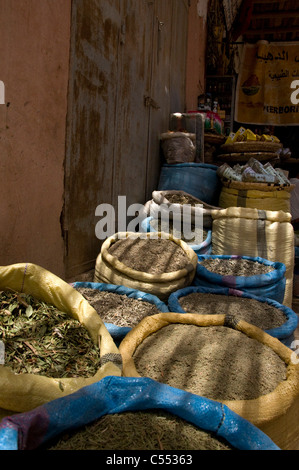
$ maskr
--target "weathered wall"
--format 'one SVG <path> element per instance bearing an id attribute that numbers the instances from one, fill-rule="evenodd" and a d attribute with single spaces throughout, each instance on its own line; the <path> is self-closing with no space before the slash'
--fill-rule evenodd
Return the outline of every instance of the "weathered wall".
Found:
<path id="1" fill-rule="evenodd" d="M 20 262 L 32 262 L 38 264 L 60 276 L 64 275 L 63 256 L 63 243 L 60 224 L 60 216 L 63 203 L 65 140 L 65 130 L 69 61 L 70 21 L 71 0 L 0 0 L 0 79 L 5 85 L 5 105 L 0 105 L 0 186 L 1 190 L 0 205 L 0 264 L 5 265 Z"/>
<path id="2" fill-rule="evenodd" d="M 187 62 L 186 73 L 186 111 L 193 111 L 197 109 L 197 99 L 200 94 L 204 93 L 205 89 L 205 69 L 206 35 L 206 22 L 208 11 L 208 0 L 190 0 L 189 15 L 188 42 Z"/>

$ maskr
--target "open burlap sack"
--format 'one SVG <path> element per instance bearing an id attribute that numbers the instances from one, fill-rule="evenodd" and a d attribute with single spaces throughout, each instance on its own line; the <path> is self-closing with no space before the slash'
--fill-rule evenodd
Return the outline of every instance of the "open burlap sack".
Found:
<path id="1" fill-rule="evenodd" d="M 291 223 L 291 214 L 283 211 L 268 211 L 251 208 L 229 207 L 230 208 L 214 211 L 212 211 L 213 224 L 212 227 L 212 250 L 214 255 L 242 255 L 255 257 L 257 256 L 271 261 L 284 263 L 286 267 L 286 282 L 285 293 L 283 304 L 292 308 L 293 286 L 294 260 L 295 240 L 293 227 Z"/>
<path id="2" fill-rule="evenodd" d="M 163 232 L 143 233 L 141 237 L 152 238 L 166 238 L 175 243 L 183 249 L 189 260 L 185 268 L 176 271 L 159 274 L 153 274 L 142 271 L 135 270 L 126 265 L 110 253 L 109 249 L 111 245 L 120 239 L 124 239 L 128 236 L 138 238 L 141 234 L 126 232 L 119 232 L 105 240 L 96 261 L 94 281 L 96 282 L 121 285 L 139 290 L 156 296 L 162 300 L 167 299 L 170 294 L 181 287 L 185 287 L 191 284 L 195 275 L 197 263 L 197 254 L 183 241 L 175 238 L 169 234 L 163 234 Z"/>
<path id="3" fill-rule="evenodd" d="M 28 262 L 0 267 L 0 290 L 12 289 L 17 292 L 31 295 L 35 298 L 52 305 L 76 319 L 86 328 L 95 344 L 99 345 L 102 365 L 94 376 L 86 378 L 61 378 L 57 379 L 30 373 L 16 374 L 4 364 L 0 366 L 0 398 L 1 416 L 15 412 L 22 412 L 30 410 L 49 401 L 72 393 L 85 386 L 93 383 L 108 375 L 122 375 L 121 357 L 119 351 L 99 315 L 83 296 L 67 283 L 52 273 L 39 266 Z"/>
<path id="4" fill-rule="evenodd" d="M 170 312 L 155 315 L 144 319 L 124 338 L 119 347 L 123 360 L 123 374 L 127 377 L 140 377 L 134 362 L 134 353 L 139 345 L 149 336 L 164 327 L 174 323 L 196 325 L 200 327 L 219 326 L 226 326 L 237 330 L 272 349 L 286 364 L 287 372 L 286 380 L 280 382 L 276 388 L 270 393 L 260 396 L 256 399 L 246 400 L 234 400 L 220 401 L 236 413 L 249 421 L 260 429 L 267 435 L 283 450 L 299 450 L 299 438 L 297 430 L 297 425 L 299 417 L 299 362 L 294 352 L 282 343 L 259 328 L 244 321 L 233 321 L 226 315 L 206 315 L 187 313 L 183 314 Z"/>

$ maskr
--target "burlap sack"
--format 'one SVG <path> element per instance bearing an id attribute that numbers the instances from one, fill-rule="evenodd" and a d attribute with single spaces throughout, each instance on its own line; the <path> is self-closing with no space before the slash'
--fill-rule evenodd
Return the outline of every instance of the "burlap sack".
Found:
<path id="1" fill-rule="evenodd" d="M 197 254 L 183 241 L 175 238 L 168 234 L 163 234 L 163 232 L 143 233 L 142 236 L 148 238 L 161 238 L 164 236 L 181 247 L 185 252 L 189 260 L 185 268 L 172 272 L 160 274 L 152 274 L 145 272 L 135 270 L 127 266 L 116 258 L 116 257 L 109 253 L 109 249 L 111 245 L 121 238 L 128 236 L 138 237 L 138 234 L 127 232 L 120 232 L 110 237 L 105 240 L 96 261 L 94 282 L 122 285 L 155 295 L 162 300 L 168 299 L 169 294 L 180 288 L 190 285 L 194 278 L 197 264 Z"/>
<path id="2" fill-rule="evenodd" d="M 122 375 L 121 357 L 118 349 L 100 317 L 94 309 L 74 288 L 52 273 L 34 264 L 21 263 L 12 265 L 0 267 L 0 290 L 12 289 L 21 293 L 29 294 L 36 298 L 52 305 L 76 319 L 85 326 L 94 342 L 99 345 L 102 365 L 96 374 L 89 378 L 51 378 L 30 373 L 16 374 L 9 368 L 4 365 L 0 366 L 0 407 L 6 411 L 1 410 L 1 418 L 5 414 L 10 414 L 9 411 L 22 412 L 30 410 L 49 401 L 72 393 L 83 387 L 99 380 L 108 375 Z"/>
<path id="3" fill-rule="evenodd" d="M 286 267 L 286 283 L 285 294 L 283 304 L 292 308 L 293 287 L 294 257 L 295 244 L 294 239 L 294 231 L 291 221 L 291 214 L 283 211 L 265 211 L 252 208 L 230 207 L 229 208 L 215 211 L 212 211 L 213 224 L 212 229 L 212 251 L 214 255 L 242 255 L 255 257 L 257 256 L 271 261 L 284 263 Z"/>
<path id="4" fill-rule="evenodd" d="M 294 352 L 282 343 L 259 328 L 241 320 L 237 323 L 230 321 L 229 316 L 223 315 L 204 315 L 187 313 L 183 314 L 170 312 L 158 314 L 144 319 L 124 338 L 119 347 L 123 360 L 123 374 L 127 377 L 140 377 L 134 363 L 134 353 L 143 340 L 160 329 L 173 323 L 190 324 L 202 327 L 215 326 L 227 326 L 235 329 L 271 348 L 285 363 L 287 368 L 287 378 L 278 385 L 272 392 L 250 400 L 230 400 L 221 402 L 232 410 L 255 425 L 266 434 L 283 450 L 299 450 L 299 438 L 297 430 L 297 425 L 299 417 L 299 360 L 294 356 Z"/>

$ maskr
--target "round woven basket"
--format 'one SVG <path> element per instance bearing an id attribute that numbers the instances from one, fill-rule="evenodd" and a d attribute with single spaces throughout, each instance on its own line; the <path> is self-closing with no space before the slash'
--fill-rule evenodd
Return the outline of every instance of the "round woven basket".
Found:
<path id="1" fill-rule="evenodd" d="M 259 161 L 272 161 L 277 159 L 278 161 L 278 156 L 276 153 L 270 152 L 242 152 L 238 153 L 225 153 L 217 155 L 217 159 L 218 159 L 225 162 L 244 162 L 246 163 L 250 158 L 254 158 L 258 160 Z"/>
<path id="2" fill-rule="evenodd" d="M 251 182 L 231 181 L 227 180 L 223 179 L 224 180 L 221 180 L 223 186 L 229 188 L 239 190 L 243 190 L 247 191 L 248 190 L 271 191 L 285 191 L 290 192 L 294 189 L 295 185 L 293 184 L 287 185 L 283 185 L 271 183 L 259 183 Z"/>
<path id="3" fill-rule="evenodd" d="M 269 152 L 274 153 L 278 151 L 278 150 L 282 148 L 282 144 L 273 142 L 260 142 L 262 141 L 251 142 L 245 141 L 247 142 L 236 142 L 232 144 L 224 144 L 220 147 L 222 153 L 229 153 L 252 152 Z"/>

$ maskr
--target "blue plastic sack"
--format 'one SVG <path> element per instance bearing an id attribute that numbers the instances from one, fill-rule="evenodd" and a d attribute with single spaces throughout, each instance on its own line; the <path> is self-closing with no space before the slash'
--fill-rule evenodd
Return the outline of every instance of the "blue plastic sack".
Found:
<path id="1" fill-rule="evenodd" d="M 265 332 L 278 339 L 289 348 L 294 338 L 294 332 L 298 325 L 298 316 L 292 309 L 273 300 L 268 298 L 258 297 L 240 290 L 228 288 L 211 288 L 190 286 L 179 290 L 171 294 L 168 300 L 168 307 L 171 312 L 182 313 L 187 313 L 182 307 L 180 303 L 181 298 L 193 293 L 213 294 L 220 295 L 231 295 L 255 300 L 260 302 L 265 303 L 278 309 L 286 316 L 286 320 L 284 324 L 278 327 L 270 329 L 266 329 Z"/>
<path id="2" fill-rule="evenodd" d="M 278 446 L 266 435 L 254 425 L 229 409 L 226 405 L 155 381 L 149 378 L 133 378 L 109 376 L 70 395 L 49 402 L 31 411 L 7 417 L 0 422 L 0 450 L 33 450 L 66 432 L 75 431 L 107 414 L 115 414 L 130 411 L 155 410 L 159 409 L 173 414 L 189 422 L 203 430 L 211 432 L 224 439 L 236 449 L 243 450 L 280 450 Z"/>
<path id="3" fill-rule="evenodd" d="M 219 198 L 221 187 L 217 173 L 218 167 L 214 165 L 201 163 L 183 163 L 179 164 L 164 164 L 161 169 L 158 187 L 158 190 L 181 190 L 186 192 L 206 203 L 211 205 L 218 206 Z"/>
<path id="4" fill-rule="evenodd" d="M 208 229 L 208 233 L 206 238 L 201 244 L 193 245 L 188 243 L 189 247 L 194 250 L 196 254 L 211 254 L 212 252 L 212 231 Z M 140 227 L 142 232 L 146 233 L 149 232 L 155 232 L 156 230 L 151 224 L 150 222 L 155 219 L 152 217 L 148 217 L 144 219 L 143 219 Z"/>
<path id="5" fill-rule="evenodd" d="M 167 305 L 157 297 L 154 295 L 121 285 L 117 285 L 101 283 L 87 282 L 75 282 L 71 284 L 75 289 L 80 288 L 86 288 L 109 292 L 120 295 L 125 295 L 130 298 L 136 299 L 150 303 L 156 306 L 160 312 L 169 312 Z M 114 341 L 118 344 L 126 335 L 132 328 L 130 327 L 121 327 L 111 323 L 104 323 L 108 331 L 112 337 Z"/>
<path id="6" fill-rule="evenodd" d="M 285 277 L 286 267 L 283 263 L 270 261 L 260 257 L 255 257 L 232 255 L 198 255 L 198 262 L 196 272 L 192 285 L 197 286 L 214 288 L 217 287 L 227 287 L 243 291 L 259 297 L 269 298 L 278 302 L 283 303 L 285 293 L 286 279 Z M 200 261 L 204 261 L 206 259 L 242 259 L 260 263 L 274 268 L 274 270 L 270 272 L 262 274 L 249 276 L 222 276 L 209 270 L 200 264 Z"/>

